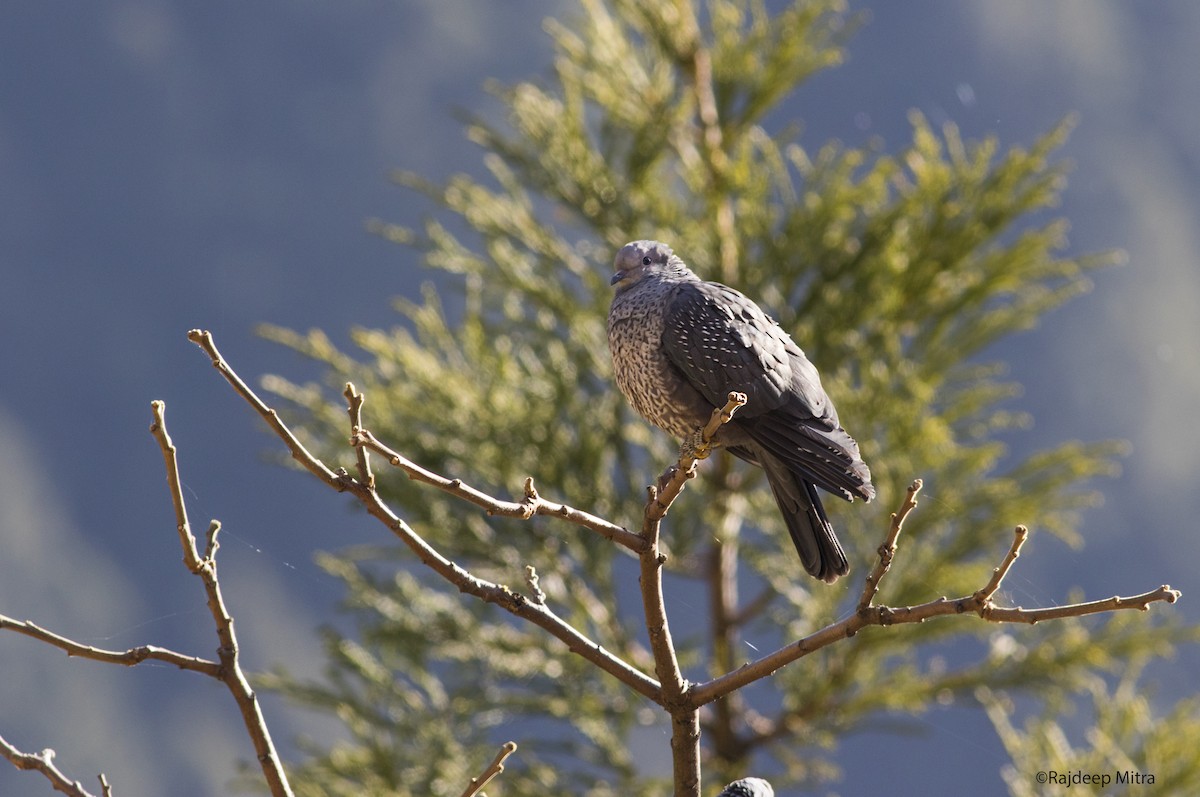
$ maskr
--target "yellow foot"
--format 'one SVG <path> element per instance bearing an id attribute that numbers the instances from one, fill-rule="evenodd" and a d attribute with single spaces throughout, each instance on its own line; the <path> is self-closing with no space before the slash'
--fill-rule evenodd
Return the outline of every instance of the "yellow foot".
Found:
<path id="1" fill-rule="evenodd" d="M 694 432 L 684 439 L 681 445 L 680 452 L 680 460 L 685 459 L 702 460 L 707 458 L 716 446 L 713 443 L 704 441 L 704 430 L 698 427 Z"/>

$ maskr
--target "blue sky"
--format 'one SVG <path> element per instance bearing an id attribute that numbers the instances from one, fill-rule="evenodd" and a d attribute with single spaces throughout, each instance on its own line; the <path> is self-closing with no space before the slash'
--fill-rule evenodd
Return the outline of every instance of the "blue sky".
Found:
<path id="1" fill-rule="evenodd" d="M 481 84 L 546 74 L 551 49 L 539 21 L 570 8 L 568 2 L 271 2 L 256 4 L 115 0 L 97 4 L 8 3 L 0 19 L 0 611 L 109 648 L 155 643 L 210 656 L 216 644 L 199 586 L 181 567 L 159 453 L 148 432 L 151 399 L 165 399 L 195 526 L 217 516 L 226 525 L 221 574 L 253 668 L 282 660 L 313 675 L 321 665 L 312 630 L 339 597 L 338 584 L 311 566 L 312 552 L 379 538 L 379 530 L 309 480 L 263 460 L 269 440 L 184 336 L 189 327 L 207 327 L 244 375 L 307 373 L 304 362 L 252 334 L 260 321 L 343 335 L 352 325 L 390 325 L 389 297 L 414 293 L 421 276 L 414 255 L 364 232 L 370 216 L 414 224 L 427 209 L 387 180 L 388 170 L 402 167 L 433 177 L 480 170 L 479 153 L 464 141 L 452 108 L 498 109 Z M 1075 165 L 1061 211 L 1072 223 L 1071 251 L 1126 250 L 1129 264 L 1096 275 L 1096 289 L 996 349 L 1026 388 L 1020 404 L 1037 422 L 1014 446 L 1120 437 L 1134 445 L 1119 478 L 1101 483 L 1107 503 L 1087 515 L 1081 552 L 1036 537 L 1017 567 L 1028 588 L 1047 601 L 1080 584 L 1094 598 L 1171 583 L 1186 594 L 1175 610 L 1195 621 L 1194 518 L 1200 515 L 1200 312 L 1200 97 L 1193 88 L 1200 69 L 1200 6 L 1180 0 L 1152 4 L 999 0 L 851 3 L 871 18 L 850 44 L 848 64 L 817 77 L 788 102 L 781 116 L 803 119 L 805 147 L 835 138 L 856 144 L 878 134 L 894 149 L 908 140 L 908 109 L 958 123 L 969 138 L 995 131 L 1003 144 L 1029 144 L 1068 112 L 1080 117 L 1065 154 Z M 27 750 L 55 747 L 61 767 L 84 781 L 103 769 L 123 794 L 220 794 L 248 750 L 233 705 L 215 685 L 161 666 L 124 670 L 69 659 L 22 638 L 0 635 L 0 734 Z M 851 741 L 840 756 L 846 794 L 885 784 L 893 794 L 935 793 L 968 784 L 978 794 L 1003 794 L 998 771 L 1004 760 L 986 721 L 950 711 L 923 719 L 927 733 L 897 748 L 944 782 L 898 783 L 892 771 L 855 765 L 875 739 Z M 322 736 L 336 730 L 267 703 L 280 742 L 299 729 Z M 0 765 L 0 795 L 48 794 L 40 778 Z M 1179 663 L 1161 672 L 1174 693 L 1194 692 L 1195 676 Z"/>

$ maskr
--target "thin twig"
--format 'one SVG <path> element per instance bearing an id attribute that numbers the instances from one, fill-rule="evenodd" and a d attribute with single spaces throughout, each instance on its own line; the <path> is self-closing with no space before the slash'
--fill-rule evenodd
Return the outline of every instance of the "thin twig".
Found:
<path id="1" fill-rule="evenodd" d="M 0 736 L 0 754 L 17 768 L 23 770 L 34 770 L 44 774 L 54 790 L 71 797 L 95 797 L 77 781 L 72 781 L 57 768 L 53 762 L 55 751 L 48 748 L 37 754 L 23 753 Z"/>
<path id="2" fill-rule="evenodd" d="M 851 636 L 868 626 L 883 626 L 922 622 L 939 617 L 969 614 L 974 614 L 989 622 L 1034 624 L 1040 621 L 1130 609 L 1145 610 L 1155 602 L 1173 603 L 1182 595 L 1165 584 L 1155 590 L 1131 597 L 1114 597 L 1102 600 L 1037 609 L 997 607 L 989 603 L 979 603 L 973 595 L 951 600 L 942 597 L 926 603 L 905 607 L 874 606 L 831 625 L 725 675 L 695 686 L 689 693 L 690 701 L 698 705 L 704 705 L 771 674 L 782 667 L 829 645 Z"/>
<path id="3" fill-rule="evenodd" d="M 648 489 L 648 500 L 643 513 L 642 537 L 645 546 L 640 555 L 640 582 L 646 626 L 654 660 L 655 672 L 662 687 L 661 704 L 669 711 L 672 721 L 671 743 L 674 772 L 675 794 L 699 794 L 699 742 L 700 734 L 698 706 L 691 705 L 687 693 L 690 687 L 682 675 L 666 612 L 662 586 L 662 567 L 667 558 L 659 549 L 661 521 L 687 481 L 695 475 L 695 462 L 710 455 L 715 435 L 747 401 L 746 394 L 730 392 L 725 406 L 715 409 L 694 443 L 685 445 L 675 466 L 663 474 L 665 484 L 661 490 L 652 485 Z"/>
<path id="4" fill-rule="evenodd" d="M 478 578 L 455 563 L 448 560 L 422 538 L 383 501 L 375 491 L 362 490 L 356 483 L 350 491 L 361 501 L 368 512 L 379 520 L 415 553 L 419 560 L 461 591 L 506 610 L 541 627 L 563 642 L 569 649 L 615 677 L 640 694 L 656 702 L 661 699 L 659 684 L 580 632 L 552 611 L 548 606 L 539 604 L 506 586 Z"/>
<path id="5" fill-rule="evenodd" d="M 192 574 L 199 574 L 202 564 L 196 545 L 196 540 L 191 531 L 185 503 L 182 498 L 177 451 L 166 429 L 164 420 L 165 404 L 160 401 L 154 401 L 151 406 L 154 417 L 150 430 L 159 443 L 164 460 L 166 475 L 176 519 L 176 528 L 183 551 L 185 565 Z"/>
<path id="6" fill-rule="evenodd" d="M 922 622 L 939 617 L 973 614 L 988 622 L 1032 624 L 1046 620 L 1133 609 L 1145 611 L 1155 602 L 1175 603 L 1182 593 L 1165 585 L 1144 594 L 1035 609 L 995 606 L 992 597 L 1013 565 L 1027 536 L 1026 527 L 1018 526 L 1014 535 L 1014 540 L 1000 566 L 995 569 L 987 585 L 973 594 L 952 600 L 942 597 L 915 606 L 897 607 L 872 605 L 870 601 L 877 590 L 879 581 L 890 565 L 903 521 L 916 505 L 915 497 L 921 486 L 918 479 L 911 485 L 902 508 L 893 515 L 888 534 L 879 549 L 880 561 L 870 575 L 857 611 L 848 617 L 726 674 L 692 687 L 686 696 L 688 704 L 701 706 L 725 696 L 817 650 L 854 635 L 867 626 L 883 626 Z"/>
<path id="7" fill-rule="evenodd" d="M 675 466 L 664 474 L 667 478 L 666 485 L 661 491 L 653 486 L 648 487 L 648 500 L 644 510 L 642 530 L 643 549 L 640 554 L 641 588 L 645 618 L 655 664 L 655 670 L 663 689 L 663 698 L 667 703 L 678 702 L 686 688 L 671 637 L 662 590 L 662 567 L 667 558 L 660 548 L 661 521 L 689 478 L 694 477 L 696 461 L 708 456 L 716 433 L 747 401 L 745 394 L 730 392 L 725 406 L 715 409 L 694 446 L 685 446 Z"/>
<path id="8" fill-rule="evenodd" d="M 635 552 L 639 550 L 641 543 L 638 535 L 587 512 L 540 498 L 533 488 L 531 479 L 526 480 L 524 501 L 518 502 L 502 501 L 465 484 L 461 480 L 443 477 L 418 465 L 380 442 L 364 426 L 361 419 L 362 395 L 348 382 L 345 394 L 350 402 L 349 410 L 352 428 L 351 443 L 356 449 L 371 449 L 384 456 L 390 464 L 405 471 L 409 478 L 430 484 L 483 508 L 491 515 L 528 519 L 536 515 L 554 516 L 591 530 Z M 210 331 L 191 330 L 187 337 L 202 349 L 225 379 L 267 422 L 288 447 L 294 459 L 328 485 L 340 491 L 347 488 L 347 481 L 309 452 L 278 416 L 277 412 L 260 399 L 226 362 L 217 349 Z M 368 489 L 374 489 L 374 480 L 368 469 L 365 478 L 360 463 L 360 481 Z"/>
<path id="9" fill-rule="evenodd" d="M 195 540 L 188 525 L 175 448 L 166 429 L 165 404 L 160 400 L 151 404 L 154 420 L 150 430 L 161 447 L 167 468 L 168 484 L 176 516 L 185 562 L 190 570 L 201 579 L 220 643 L 218 654 L 220 665 L 214 676 L 224 683 L 238 706 L 264 776 L 273 795 L 277 797 L 291 797 L 292 792 L 256 696 L 240 665 L 239 646 L 232 618 L 223 600 L 214 556 L 218 547 L 217 536 L 221 525 L 215 520 L 209 525 L 205 560 L 198 559 Z"/>
<path id="10" fill-rule="evenodd" d="M 530 590 L 532 600 L 539 605 L 544 605 L 546 601 L 547 597 L 544 591 L 540 588 L 539 577 L 533 564 L 525 566 L 525 577 L 526 583 Z"/>
<path id="11" fill-rule="evenodd" d="M 353 383 L 347 382 L 343 395 L 348 399 L 348 411 L 352 433 L 362 428 L 361 411 L 366 396 L 357 390 Z M 368 449 L 360 446 L 355 446 L 359 481 L 370 489 L 374 489 L 375 485 L 374 475 L 371 470 Z"/>
<path id="12" fill-rule="evenodd" d="M 461 797 L 475 797 L 493 779 L 504 771 L 504 761 L 517 750 L 518 745 L 514 742 L 510 741 L 504 744 L 494 759 L 478 777 L 473 778 Z"/>
<path id="13" fill-rule="evenodd" d="M 19 621 L 0 615 L 0 630 L 12 630 L 63 650 L 69 655 L 109 663 L 132 666 L 148 660 L 161 661 L 223 681 L 240 708 L 264 775 L 274 796 L 287 797 L 292 795 L 255 695 L 239 665 L 237 640 L 233 627 L 233 620 L 223 601 L 217 576 L 215 555 L 219 547 L 218 538 L 221 523 L 212 520 L 207 532 L 205 554 L 201 559 L 189 522 L 181 485 L 177 451 L 166 428 L 164 402 L 154 401 L 152 405 L 153 422 L 149 428 L 161 448 L 185 567 L 202 580 L 220 643 L 216 662 L 149 645 L 132 648 L 125 651 L 110 651 L 83 644 L 54 633 L 28 621 Z M 49 755 L 21 758 L 25 763 L 46 773 L 56 783 Z M 101 774 L 101 785 L 105 795 L 111 794 L 106 778 Z"/>
<path id="14" fill-rule="evenodd" d="M 350 492 L 378 520 L 411 549 L 420 561 L 463 592 L 500 607 L 543 628 L 564 643 L 569 649 L 615 677 L 635 691 L 656 702 L 661 701 L 661 691 L 658 683 L 580 632 L 544 605 L 540 605 L 505 586 L 478 578 L 443 556 L 420 536 L 381 499 L 377 492 L 349 477 L 338 475 L 301 445 L 296 437 L 273 409 L 264 403 L 235 372 L 217 349 L 210 333 L 193 329 L 188 335 L 208 356 L 225 379 L 268 423 L 302 466 L 339 492 Z M 480 500 L 495 500 L 464 485 L 420 469 L 432 477 L 430 483 L 446 482 L 445 489 L 456 494 L 461 489 Z M 555 513 L 569 520 L 585 513 L 571 510 L 566 514 L 560 511 Z M 370 434 L 361 429 L 355 438 L 361 438 L 356 444 L 366 444 Z M 576 519 L 579 525 L 591 526 Z"/>
<path id="15" fill-rule="evenodd" d="M 963 599 L 966 610 L 973 611 L 986 621 L 1000 623 L 1020 623 L 1032 625 L 1043 621 L 1125 610 L 1147 611 L 1150 605 L 1157 602 L 1174 603 L 1181 597 L 1181 592 L 1163 584 L 1159 588 L 1134 596 L 1115 596 L 1099 600 L 1034 609 L 1026 609 L 1022 607 L 998 607 L 989 602 L 979 606 L 971 599 Z"/>
<path id="16" fill-rule="evenodd" d="M 217 677 L 221 666 L 218 662 L 179 653 L 175 651 L 150 645 L 139 646 L 123 651 L 106 650 L 83 644 L 45 629 L 30 621 L 19 621 L 0 614 L 0 630 L 10 630 L 58 648 L 70 656 L 125 666 L 135 666 L 145 661 L 157 661 L 173 665 L 182 669 L 201 673 L 213 677 Z"/>
<path id="17" fill-rule="evenodd" d="M 661 518 L 651 519 L 659 504 L 657 488 L 650 486 L 648 490 L 648 500 L 645 511 L 644 537 L 646 545 L 645 550 L 640 556 L 640 584 L 647 631 L 655 664 L 655 671 L 663 690 L 663 699 L 669 702 L 678 702 L 686 686 L 682 676 L 671 635 L 663 598 L 661 572 L 667 557 L 661 551 L 659 543 Z"/>
<path id="18" fill-rule="evenodd" d="M 879 590 L 880 582 L 890 568 L 896 550 L 898 538 L 902 530 L 903 523 L 909 514 L 917 505 L 916 497 L 924 485 L 921 479 L 915 479 L 908 488 L 906 497 L 900 509 L 892 514 L 889 531 L 884 541 L 878 549 L 879 560 L 866 578 L 863 591 L 857 606 L 857 611 L 863 611 L 871 605 Z"/>
<path id="19" fill-rule="evenodd" d="M 695 439 L 685 442 L 677 462 L 660 476 L 660 485 L 647 506 L 643 524 L 642 537 L 647 538 L 647 523 L 658 523 L 666 514 L 671 505 L 685 487 L 687 481 L 694 477 L 697 462 L 710 456 L 714 439 L 721 426 L 730 421 L 739 408 L 747 403 L 746 393 L 730 392 L 727 397 L 727 403 L 723 407 L 714 409 L 706 426 L 699 430 Z"/>
<path id="20" fill-rule="evenodd" d="M 276 411 L 264 403 L 244 381 L 232 370 L 216 348 L 211 333 L 204 330 L 190 330 L 186 336 L 208 355 L 212 364 L 241 397 L 250 404 L 286 444 L 294 459 L 328 485 L 339 490 L 344 489 L 344 480 L 327 467 L 309 452 L 279 417 Z"/>
<path id="21" fill-rule="evenodd" d="M 221 528 L 221 524 L 218 520 L 212 519 L 206 535 L 205 561 L 214 561 L 220 546 L 218 539 L 218 535 Z"/>
<path id="22" fill-rule="evenodd" d="M 635 552 L 642 550 L 643 542 L 640 536 L 594 515 L 563 504 L 545 500 L 536 491 L 531 477 L 525 480 L 523 500 L 517 502 L 500 500 L 465 483 L 461 479 L 442 476 L 415 463 L 381 442 L 367 429 L 359 428 L 352 433 L 351 444 L 357 449 L 370 449 L 384 457 L 390 465 L 403 471 L 410 479 L 432 485 L 448 493 L 482 508 L 490 515 L 523 519 L 527 520 L 537 515 L 557 517 L 590 530 Z"/>
<path id="23" fill-rule="evenodd" d="M 461 590 L 541 626 L 581 656 L 668 710 L 672 719 L 676 796 L 699 794 L 699 708 L 761 678 L 814 651 L 851 636 L 868 626 L 913 623 L 949 615 L 974 614 L 987 621 L 1034 623 L 1043 620 L 1135 608 L 1145 611 L 1153 602 L 1175 602 L 1181 594 L 1167 586 L 1140 595 L 1031 610 L 993 605 L 992 598 L 1017 557 L 1025 534 L 1022 526 L 1007 555 L 983 589 L 956 600 L 941 598 L 914 606 L 894 607 L 873 605 L 883 578 L 890 567 L 904 520 L 915 507 L 921 481 L 913 482 L 903 505 L 895 514 L 854 614 L 742 667 L 701 684 L 690 684 L 682 677 L 666 617 L 660 576 L 665 559 L 660 547 L 660 522 L 695 471 L 695 463 L 710 454 L 715 434 L 747 400 L 744 395 L 730 394 L 728 404 L 715 412 L 692 446 L 685 446 L 676 465 L 661 476 L 657 487 L 650 487 L 640 535 L 566 506 L 542 501 L 529 479 L 522 502 L 503 502 L 464 484 L 424 469 L 380 443 L 360 425 L 353 431 L 352 444 L 377 451 L 410 476 L 485 508 L 491 514 L 528 518 L 536 514 L 557 515 L 601 534 L 639 554 L 643 602 L 658 682 L 650 678 L 575 630 L 536 598 L 530 599 L 505 587 L 479 579 L 445 558 L 421 538 L 383 502 L 372 488 L 340 471 L 336 474 L 305 449 L 273 410 L 260 400 L 223 360 L 208 333 L 194 331 L 188 336 L 204 349 L 229 383 L 263 416 L 305 468 L 336 489 L 350 492 L 413 551 L 419 559 Z"/>
<path id="24" fill-rule="evenodd" d="M 981 603 L 988 603 L 999 588 L 1004 578 L 1013 565 L 1020 554 L 1020 550 L 1028 536 L 1028 529 L 1023 525 L 1018 525 L 1014 531 L 1014 539 L 1008 553 L 1000 566 L 994 569 L 992 577 L 987 585 L 982 589 L 975 593 L 975 599 Z"/>

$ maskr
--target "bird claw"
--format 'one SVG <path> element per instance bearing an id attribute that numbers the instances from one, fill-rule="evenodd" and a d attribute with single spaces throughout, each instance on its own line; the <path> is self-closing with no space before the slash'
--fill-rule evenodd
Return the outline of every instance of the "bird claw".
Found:
<path id="1" fill-rule="evenodd" d="M 678 465 L 670 465 L 659 477 L 657 483 L 657 495 L 661 496 L 666 491 L 667 487 L 675 477 L 679 470 Z"/>
<path id="2" fill-rule="evenodd" d="M 710 442 L 705 440 L 702 428 L 698 428 L 682 441 L 680 449 L 680 460 L 702 460 L 708 458 L 715 446 Z"/>

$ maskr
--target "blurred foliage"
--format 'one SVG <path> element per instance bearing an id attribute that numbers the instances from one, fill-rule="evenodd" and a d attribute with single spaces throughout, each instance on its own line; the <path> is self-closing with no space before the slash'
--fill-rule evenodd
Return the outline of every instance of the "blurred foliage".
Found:
<path id="1" fill-rule="evenodd" d="M 1066 223 L 1052 216 L 1065 176 L 1053 154 L 1068 132 L 1066 122 L 1026 149 L 963 139 L 952 124 L 937 128 L 914 112 L 911 141 L 894 151 L 829 143 L 812 152 L 770 122 L 807 76 L 838 63 L 855 21 L 836 0 L 797 2 L 770 13 L 762 0 L 710 0 L 701 12 L 678 0 L 583 0 L 570 22 L 545 23 L 557 47 L 552 78 L 495 89 L 507 112 L 501 123 L 470 119 L 466 134 L 482 148 L 486 177 L 461 174 L 440 185 L 403 173 L 398 181 L 427 195 L 435 211 L 420 229 L 373 221 L 375 231 L 419 252 L 432 277 L 418 302 L 401 301 L 396 329 L 353 329 L 353 351 L 340 351 L 323 333 L 267 328 L 264 334 L 322 363 L 327 377 L 318 385 L 266 378 L 315 449 L 352 469 L 341 388 L 352 380 L 366 393 L 365 422 L 378 437 L 422 465 L 502 496 L 517 495 L 532 474 L 543 494 L 636 528 L 647 484 L 676 456 L 675 444 L 631 414 L 612 384 L 605 331 L 612 254 L 631 238 L 667 240 L 699 274 L 731 283 L 769 308 L 810 355 L 873 471 L 880 501 L 829 507 L 857 574 L 831 588 L 803 576 L 760 475 L 724 457 L 710 461 L 667 518 L 668 603 L 687 676 L 700 681 L 846 614 L 906 484 L 920 476 L 928 487 L 879 600 L 898 605 L 981 588 L 1018 522 L 1077 544 L 1079 511 L 1096 500 L 1088 481 L 1113 472 L 1121 444 L 1063 442 L 1020 460 L 1007 451 L 1001 437 L 1029 420 L 1007 408 L 1017 389 L 985 350 L 1089 287 L 1087 272 L 1116 258 L 1066 255 Z M 659 794 L 668 750 L 665 721 L 646 704 L 537 629 L 452 592 L 394 544 L 321 556 L 321 565 L 345 581 L 351 630 L 326 629 L 327 679 L 297 684 L 280 671 L 270 684 L 346 723 L 350 741 L 317 746 L 296 779 L 298 795 L 457 794 L 509 737 L 522 746 L 490 794 Z M 838 738 L 884 715 L 914 714 L 987 688 L 1041 696 L 1091 694 L 1099 673 L 1121 672 L 1130 656 L 1166 654 L 1180 634 L 1157 615 L 1002 629 L 969 619 L 866 632 L 803 660 L 705 714 L 706 779 L 725 783 L 753 768 L 783 786 L 837 777 L 831 754 Z M 641 625 L 635 564 L 599 536 L 545 517 L 526 522 L 496 519 L 380 467 L 380 491 L 432 545 L 479 575 L 523 589 L 523 567 L 535 565 L 551 606 L 585 633 L 646 672 L 653 672 Z M 739 556 L 736 623 L 714 632 L 715 564 L 723 551 Z M 709 54 L 719 130 L 705 129 L 697 85 L 697 52 Z M 1011 733 L 1004 740 L 1017 761 L 1024 743 Z"/>
<path id="2" fill-rule="evenodd" d="M 1147 793 L 1167 795 L 1191 795 L 1200 793 L 1200 772 L 1196 760 L 1196 745 L 1200 737 L 1200 697 L 1184 698 L 1172 707 L 1158 705 L 1143 673 L 1150 657 L 1134 652 L 1119 679 L 1089 678 L 1080 691 L 1083 700 L 1057 698 L 1044 701 L 1038 713 L 1019 709 L 1011 698 L 981 686 L 977 694 L 1013 763 L 1003 769 L 1003 777 L 1014 797 L 1037 797 L 1053 787 L 1038 783 L 1038 773 L 1054 774 L 1060 784 L 1078 774 L 1109 779 L 1076 786 L 1097 793 Z M 1019 730 L 1013 723 L 1014 714 L 1026 714 L 1026 720 Z"/>

